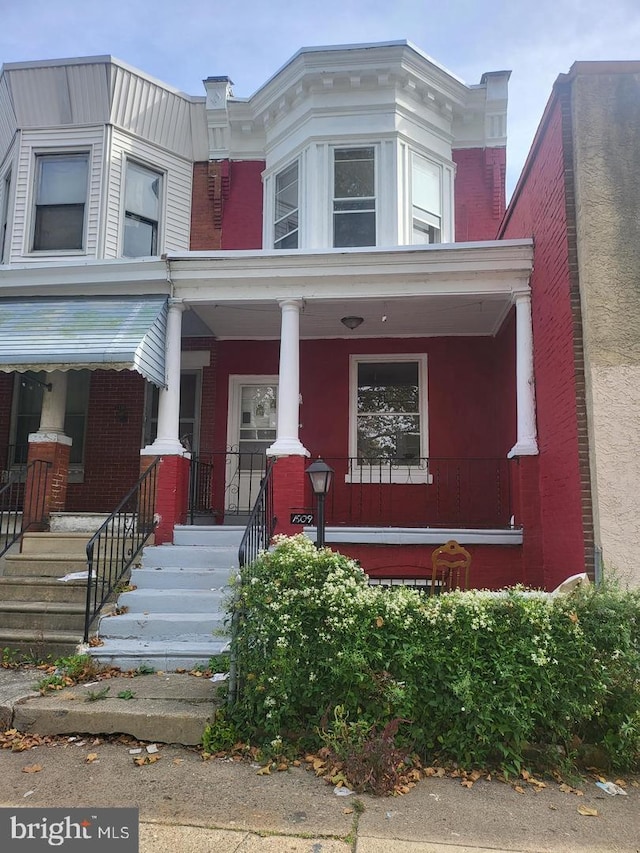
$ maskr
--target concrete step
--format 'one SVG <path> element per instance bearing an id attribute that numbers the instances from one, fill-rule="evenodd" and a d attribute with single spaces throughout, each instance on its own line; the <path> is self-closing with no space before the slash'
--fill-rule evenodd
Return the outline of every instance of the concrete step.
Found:
<path id="1" fill-rule="evenodd" d="M 84 629 L 85 613 L 85 607 L 83 603 L 79 603 L 13 600 L 15 601 L 0 601 L 0 623 L 1 629 L 16 629 L 29 630 L 33 632 L 46 631 L 70 631 L 82 633 Z"/>
<path id="2" fill-rule="evenodd" d="M 0 601 L 31 600 L 41 602 L 57 602 L 84 603 L 86 599 L 86 582 L 80 581 L 61 582 L 52 577 L 22 576 L 15 575 L 0 577 Z"/>
<path id="3" fill-rule="evenodd" d="M 185 526 L 174 527 L 174 545 L 221 546 L 233 547 L 237 551 L 246 527 L 240 526 L 212 525 Z"/>
<path id="4" fill-rule="evenodd" d="M 158 589 L 219 590 L 227 587 L 230 577 L 233 573 L 226 569 L 191 569 L 175 567 L 159 567 L 157 568 L 133 568 L 131 574 L 131 584 L 140 589 Z"/>
<path id="5" fill-rule="evenodd" d="M 127 608 L 129 613 L 202 613 L 210 615 L 226 609 L 226 601 L 229 591 L 223 590 L 137 589 L 130 592 L 122 593 L 118 599 L 118 607 Z"/>
<path id="6" fill-rule="evenodd" d="M 26 698 L 14 706 L 13 726 L 22 732 L 34 732 L 44 735 L 87 733 L 97 735 L 101 734 L 124 733 L 143 741 L 199 745 L 205 728 L 214 713 L 218 690 L 207 678 L 196 678 L 188 674 L 170 673 L 162 675 L 144 675 L 113 678 L 90 685 L 77 685 L 60 692 Z M 107 698 L 92 702 L 86 701 L 91 690 L 95 692 L 109 687 Z M 131 699 L 118 698 L 118 694 L 126 691 L 134 694 Z"/>
<path id="7" fill-rule="evenodd" d="M 103 617 L 100 621 L 98 633 L 101 639 L 135 639 L 156 642 L 166 642 L 170 644 L 177 642 L 205 641 L 212 636 L 220 637 L 225 629 L 225 615 L 221 613 L 208 614 L 175 612 L 171 613 L 153 613 L 145 614 L 128 612 L 116 615 Z"/>
<path id="8" fill-rule="evenodd" d="M 37 532 L 31 533 L 27 532 L 23 537 L 22 546 L 22 554 L 32 556 L 49 556 L 54 554 L 73 555 L 86 559 L 86 545 L 90 538 L 89 534 L 83 533 L 61 533 Z"/>
<path id="9" fill-rule="evenodd" d="M 161 545 L 144 547 L 142 557 L 142 566 L 146 568 L 169 567 L 213 569 L 218 568 L 230 569 L 238 565 L 237 549 L 225 546 Z"/>
<path id="10" fill-rule="evenodd" d="M 109 513 L 61 513 L 53 512 L 50 516 L 50 531 L 54 533 L 71 533 L 76 532 L 87 533 L 91 537 L 109 517 Z"/>
<path id="11" fill-rule="evenodd" d="M 0 628 L 0 648 L 8 648 L 28 656 L 34 660 L 42 661 L 53 660 L 59 657 L 71 655 L 77 652 L 83 637 L 83 631 L 34 631 L 23 629 Z"/>
<path id="12" fill-rule="evenodd" d="M 68 574 L 83 571 L 87 569 L 86 557 L 82 557 L 75 554 L 54 554 L 47 558 L 41 556 L 39 557 L 27 554 L 7 554 L 5 560 L 5 576 L 14 576 L 27 575 L 43 577 L 62 577 Z"/>
<path id="13" fill-rule="evenodd" d="M 116 666 L 124 670 L 137 669 L 141 666 L 150 666 L 162 672 L 173 672 L 178 669 L 189 669 L 199 665 L 207 666 L 211 657 L 228 651 L 228 642 L 226 638 L 212 638 L 195 642 L 165 642 L 123 639 L 107 639 L 102 646 L 83 647 L 83 651 L 105 665 Z"/>

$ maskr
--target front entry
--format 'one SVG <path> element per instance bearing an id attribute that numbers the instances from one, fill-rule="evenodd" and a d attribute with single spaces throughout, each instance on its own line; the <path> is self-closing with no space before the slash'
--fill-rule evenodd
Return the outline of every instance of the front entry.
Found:
<path id="1" fill-rule="evenodd" d="M 276 440 L 278 376 L 257 375 L 232 375 L 229 379 L 229 400 L 225 489 L 225 521 L 246 520 L 255 502 L 266 467 L 266 450 Z"/>

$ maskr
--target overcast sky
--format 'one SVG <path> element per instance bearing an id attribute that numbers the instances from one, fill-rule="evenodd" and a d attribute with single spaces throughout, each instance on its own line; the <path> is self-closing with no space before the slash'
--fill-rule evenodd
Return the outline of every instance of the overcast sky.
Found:
<path id="1" fill-rule="evenodd" d="M 513 190 L 555 78 L 577 60 L 640 59 L 640 0 L 409 0 L 225 0 L 0 0 L 0 62 L 8 62 L 105 54 L 112 55 L 192 95 L 204 95 L 202 80 L 208 76 L 227 75 L 234 81 L 234 95 L 248 97 L 302 46 L 339 44 L 407 39 L 469 84 L 478 83 L 484 71 L 510 69 L 508 148 L 508 187 Z"/>

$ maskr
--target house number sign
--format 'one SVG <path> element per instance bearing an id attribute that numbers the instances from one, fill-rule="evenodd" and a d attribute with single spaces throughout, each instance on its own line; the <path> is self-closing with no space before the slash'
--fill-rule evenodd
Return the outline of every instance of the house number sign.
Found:
<path id="1" fill-rule="evenodd" d="M 314 517 L 312 513 L 291 513 L 290 518 L 290 523 L 294 525 L 312 525 L 314 522 Z"/>

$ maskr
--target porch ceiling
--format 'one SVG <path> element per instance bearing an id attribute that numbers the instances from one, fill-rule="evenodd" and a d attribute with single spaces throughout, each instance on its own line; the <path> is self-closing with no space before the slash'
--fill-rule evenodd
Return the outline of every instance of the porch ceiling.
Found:
<path id="1" fill-rule="evenodd" d="M 486 294 L 475 296 L 471 294 L 465 296 L 421 296 L 400 298 L 324 299 L 305 299 L 300 317 L 300 338 L 330 338 L 409 337 L 471 335 L 494 335 L 500 327 L 511 305 L 511 296 L 506 294 Z M 192 311 L 218 339 L 280 338 L 281 311 L 276 300 L 238 301 L 192 305 Z M 350 316 L 362 317 L 363 323 L 351 331 L 341 323 L 341 318 Z"/>

